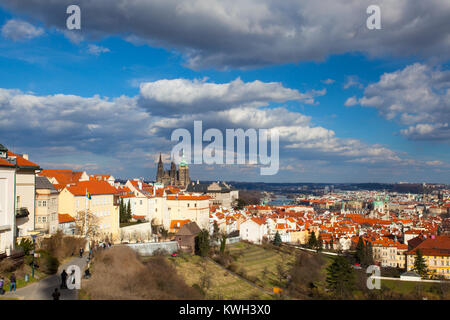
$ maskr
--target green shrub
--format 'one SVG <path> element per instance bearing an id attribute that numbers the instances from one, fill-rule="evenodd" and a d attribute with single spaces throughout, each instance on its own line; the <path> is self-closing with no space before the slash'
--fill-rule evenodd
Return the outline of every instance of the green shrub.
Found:
<path id="1" fill-rule="evenodd" d="M 38 259 L 38 265 L 41 272 L 48 274 L 54 274 L 58 271 L 59 263 L 58 259 L 49 254 L 48 252 L 44 251 L 40 251 L 40 256 Z"/>
<path id="2" fill-rule="evenodd" d="M 17 246 L 23 249 L 25 255 L 29 255 L 30 253 L 33 249 L 33 243 L 30 239 L 22 238 L 20 242 L 20 243 L 17 244 Z"/>
<path id="3" fill-rule="evenodd" d="M 24 258 L 24 263 L 27 265 L 32 265 L 33 260 L 33 256 L 31 255 L 26 255 Z"/>

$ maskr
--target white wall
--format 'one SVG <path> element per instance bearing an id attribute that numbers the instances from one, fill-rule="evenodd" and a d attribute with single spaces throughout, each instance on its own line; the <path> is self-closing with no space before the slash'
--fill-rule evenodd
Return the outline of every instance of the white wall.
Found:
<path id="1" fill-rule="evenodd" d="M 34 171 L 26 172 L 22 171 L 22 172 L 16 174 L 16 206 L 21 207 L 27 208 L 29 212 L 29 216 L 25 218 L 21 218 L 17 220 L 17 228 L 19 228 L 19 235 L 24 236 L 29 235 L 31 231 L 35 230 L 35 175 Z M 17 197 L 20 197 L 18 205 L 17 202 Z"/>
<path id="2" fill-rule="evenodd" d="M 14 249 L 15 239 L 15 209 L 14 205 L 15 197 L 15 169 L 5 168 L 0 168 L 0 253 L 4 253 L 8 248 Z"/>

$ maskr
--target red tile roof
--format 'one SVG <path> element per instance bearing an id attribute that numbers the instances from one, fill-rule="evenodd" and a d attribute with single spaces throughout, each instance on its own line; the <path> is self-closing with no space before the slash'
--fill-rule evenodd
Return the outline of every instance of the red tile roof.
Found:
<path id="1" fill-rule="evenodd" d="M 266 223 L 266 220 L 265 219 L 256 217 L 253 217 L 250 219 L 259 225 L 262 225 Z"/>
<path id="2" fill-rule="evenodd" d="M 75 218 L 74 218 L 68 214 L 58 214 L 58 219 L 59 223 L 64 223 L 75 222 Z"/>
<path id="3" fill-rule="evenodd" d="M 70 170 L 48 169 L 43 170 L 38 174 L 41 176 L 51 177 L 56 179 L 57 180 L 59 184 L 63 184 L 65 185 L 70 184 L 77 183 L 81 177 L 83 173 L 84 172 L 78 172 Z"/>
<path id="4" fill-rule="evenodd" d="M 0 166 L 3 166 L 14 167 L 14 165 L 7 161 L 3 159 L 0 159 Z"/>
<path id="5" fill-rule="evenodd" d="M 17 166 L 22 167 L 34 167 L 39 168 L 39 165 L 24 158 L 21 155 L 8 151 L 7 154 L 8 157 L 16 157 L 16 162 Z"/>
<path id="6" fill-rule="evenodd" d="M 92 195 L 113 194 L 117 194 L 120 192 L 116 188 L 112 187 L 108 182 L 104 181 L 81 181 L 75 185 L 66 187 L 69 192 L 76 196 L 82 196 L 86 195 L 86 189 Z"/>
<path id="7" fill-rule="evenodd" d="M 207 200 L 211 199 L 211 197 L 207 195 L 201 195 L 197 196 L 191 195 L 190 196 L 184 195 L 180 195 L 176 196 L 170 195 L 171 196 L 167 196 L 167 200 L 191 200 L 195 201 L 202 200 Z"/>
<path id="8" fill-rule="evenodd" d="M 170 230 L 176 230 L 180 229 L 184 224 L 191 222 L 191 220 L 187 219 L 185 220 L 171 220 L 170 225 Z M 175 231 L 171 231 L 173 232 Z"/>
<path id="9" fill-rule="evenodd" d="M 417 253 L 417 249 L 421 251 L 423 255 L 432 256 L 450 256 L 450 236 L 433 236 L 430 238 L 428 238 L 422 242 L 416 247 L 408 252 L 407 254 L 414 255 Z"/>

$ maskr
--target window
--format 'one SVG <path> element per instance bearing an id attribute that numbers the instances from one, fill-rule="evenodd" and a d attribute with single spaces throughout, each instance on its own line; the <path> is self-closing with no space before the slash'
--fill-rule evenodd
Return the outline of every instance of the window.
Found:
<path id="1" fill-rule="evenodd" d="M 140 201 L 140 205 L 144 204 L 143 203 L 141 199 Z"/>
<path id="2" fill-rule="evenodd" d="M 39 200 L 38 203 L 38 207 L 41 207 L 42 205 L 42 201 Z"/>
<path id="3" fill-rule="evenodd" d="M 42 201 L 42 206 L 45 207 L 47 206 L 47 201 L 45 200 Z"/>

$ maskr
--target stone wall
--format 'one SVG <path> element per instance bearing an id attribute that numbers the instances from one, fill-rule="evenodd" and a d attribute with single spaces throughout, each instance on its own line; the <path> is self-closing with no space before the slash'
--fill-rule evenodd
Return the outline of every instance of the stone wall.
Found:
<path id="1" fill-rule="evenodd" d="M 153 255 L 153 253 L 159 249 L 161 250 L 165 250 L 166 252 L 170 254 L 178 251 L 178 245 L 176 241 L 171 241 L 167 242 L 152 242 L 142 243 L 124 244 L 134 250 L 140 255 L 145 256 L 149 256 Z"/>

